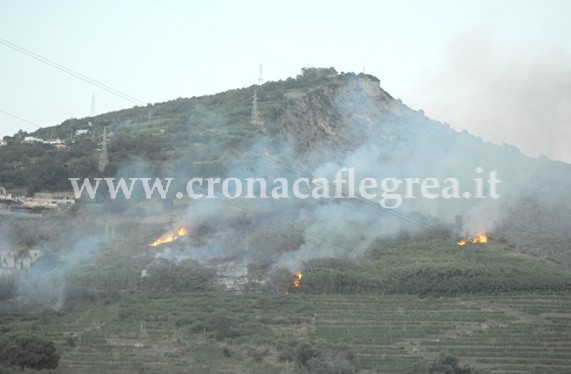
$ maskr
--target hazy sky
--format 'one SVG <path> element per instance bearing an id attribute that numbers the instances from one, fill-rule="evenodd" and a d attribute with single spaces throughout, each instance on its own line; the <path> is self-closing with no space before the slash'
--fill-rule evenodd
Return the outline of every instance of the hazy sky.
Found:
<path id="1" fill-rule="evenodd" d="M 571 162 L 571 20 L 571 2 L 567 1 L 263 1 L 186 1 L 178 0 L 16 1 L 0 0 L 0 41 L 9 42 L 146 103 L 203 95 L 251 85 L 257 82 L 259 65 L 263 64 L 264 80 L 280 80 L 298 74 L 302 66 L 334 67 L 341 72 L 366 72 L 379 77 L 383 88 L 415 109 L 423 109 L 430 118 L 448 122 L 455 129 L 468 131 L 492 142 L 513 144 L 529 155 L 551 154 L 553 158 Z M 71 117 L 81 118 L 90 115 L 94 93 L 96 114 L 136 105 L 0 43 L 0 136 L 11 135 L 20 129 L 33 132 L 36 126 L 9 116 L 17 116 L 42 127 L 56 125 Z"/>

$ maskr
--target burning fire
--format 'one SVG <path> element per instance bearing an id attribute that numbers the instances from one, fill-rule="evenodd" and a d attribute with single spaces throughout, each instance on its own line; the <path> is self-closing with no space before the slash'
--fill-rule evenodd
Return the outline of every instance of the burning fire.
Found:
<path id="1" fill-rule="evenodd" d="M 172 233 L 167 233 L 163 235 L 150 244 L 149 245 L 153 247 L 154 247 L 167 243 L 175 241 L 182 237 L 186 236 L 188 234 L 187 229 L 181 226 L 176 232 Z"/>
<path id="2" fill-rule="evenodd" d="M 463 246 L 469 243 L 474 244 L 486 244 L 489 240 L 488 236 L 484 234 L 478 234 L 477 236 L 473 237 L 469 237 L 465 239 L 463 239 L 457 242 L 458 245 Z"/>
<path id="3" fill-rule="evenodd" d="M 486 235 L 482 234 L 481 234 L 471 240 L 473 244 L 478 243 L 484 244 L 488 242 L 488 237 Z"/>
<path id="4" fill-rule="evenodd" d="M 293 284 L 296 288 L 301 286 L 301 279 L 303 278 L 303 274 L 300 272 L 298 272 L 294 274 L 296 278 L 293 283 Z"/>

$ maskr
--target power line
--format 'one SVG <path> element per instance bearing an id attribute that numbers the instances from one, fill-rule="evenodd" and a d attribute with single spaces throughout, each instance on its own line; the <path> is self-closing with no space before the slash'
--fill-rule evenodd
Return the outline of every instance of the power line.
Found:
<path id="1" fill-rule="evenodd" d="M 281 64 L 290 68 L 295 68 L 281 59 L 270 55 L 259 49 L 231 35 L 219 30 L 216 28 L 196 18 L 191 16 L 185 12 L 168 4 L 163 1 L 159 0 L 153 0 L 157 3 L 173 12 L 178 14 L 191 21 L 218 34 L 227 39 L 248 49 L 257 53 L 265 55 L 271 59 Z"/>
<path id="2" fill-rule="evenodd" d="M 100 82 L 62 65 L 58 63 L 41 56 L 18 45 L 10 42 L 0 37 L 0 43 L 23 54 L 72 76 L 83 81 L 106 91 L 123 99 L 139 105 L 146 105 L 146 103 L 123 92 L 113 88 Z"/>
<path id="3" fill-rule="evenodd" d="M 189 15 L 183 11 L 168 4 L 160 0 L 154 0 L 158 3 L 171 11 L 179 14 L 195 23 L 196 23 L 224 37 L 249 49 L 259 52 L 257 49 L 238 39 L 215 28 Z"/>
<path id="4" fill-rule="evenodd" d="M 146 104 L 139 100 L 83 75 L 66 67 L 25 49 L 15 44 L 0 38 L 0 42 L 8 47 L 20 52 L 39 61 L 75 77 L 105 90 L 126 100 L 136 103 Z M 222 35 L 249 48 L 254 49 L 241 41 L 223 33 L 212 27 L 192 17 L 181 11 L 166 4 L 159 0 L 155 1 L 172 10 Z M 399 219 L 420 227 L 421 226 L 427 227 L 428 226 L 405 215 L 390 211 L 382 210 L 385 212 Z M 262 158 L 271 163 L 280 164 L 279 161 L 268 158 L 250 150 L 255 156 Z M 356 199 L 367 204 L 377 206 L 377 204 L 361 197 L 357 197 Z M 10 115 L 39 128 L 41 127 L 21 118 Z M 304 175 L 298 170 L 294 170 L 295 174 L 300 175 Z M 212 135 L 216 136 L 215 132 L 207 131 Z M 289 166 L 285 168 L 292 170 Z"/>
<path id="5" fill-rule="evenodd" d="M 33 122 L 25 119 L 16 115 L 10 113 L 3 110 L 0 110 L 0 113 L 2 113 L 6 115 L 19 120 L 26 123 L 34 126 L 38 128 L 39 129 L 42 127 Z"/>

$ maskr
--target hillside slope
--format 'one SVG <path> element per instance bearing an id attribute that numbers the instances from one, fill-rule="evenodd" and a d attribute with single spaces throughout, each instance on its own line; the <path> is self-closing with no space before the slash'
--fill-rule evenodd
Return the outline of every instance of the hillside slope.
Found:
<path id="1" fill-rule="evenodd" d="M 365 74 L 338 73 L 333 69 L 303 69 L 299 77 L 202 97 L 182 99 L 109 113 L 90 118 L 68 120 L 60 125 L 35 131 L 33 137 L 65 139 L 68 148 L 60 149 L 44 144 L 29 144 L 22 142 L 23 133 L 7 139 L 9 145 L 0 148 L 0 184 L 10 191 L 53 191 L 70 189 L 69 177 L 81 178 L 103 176 L 174 177 L 180 188 L 189 177 L 300 177 L 333 179 L 336 171 L 344 167 L 355 167 L 357 181 L 366 177 L 383 178 L 456 178 L 462 183 L 471 185 L 479 167 L 487 174 L 495 170 L 501 180 L 501 199 L 405 199 L 401 207 L 392 211 L 378 207 L 378 201 L 347 200 L 292 202 L 240 201 L 241 208 L 257 212 L 244 226 L 253 231 L 274 220 L 278 226 L 295 224 L 304 240 L 290 255 L 281 257 L 280 264 L 291 268 L 313 257 L 356 256 L 363 253 L 377 239 L 426 229 L 438 225 L 448 226 L 451 236 L 467 236 L 486 231 L 513 243 L 518 249 L 543 256 L 567 266 L 571 265 L 570 234 L 571 211 L 569 198 L 571 166 L 545 159 L 529 159 L 513 147 L 488 144 L 464 131 L 460 133 L 409 108 L 382 89 L 377 78 Z M 223 217 L 227 209 L 195 200 L 177 219 L 190 225 L 216 227 L 225 223 L 228 229 L 215 245 L 223 253 L 235 253 L 233 235 L 241 235 L 234 222 L 239 214 Z M 97 171 L 101 137 L 105 127 L 109 135 L 109 163 L 103 172 Z M 335 243 L 324 245 L 322 237 L 335 230 Z M 245 258 L 259 250 L 250 245 L 242 251 Z M 255 95 L 259 111 L 253 124 L 252 109 Z M 134 205 L 113 201 L 118 211 Z M 87 134 L 70 137 L 78 130 L 87 130 Z"/>

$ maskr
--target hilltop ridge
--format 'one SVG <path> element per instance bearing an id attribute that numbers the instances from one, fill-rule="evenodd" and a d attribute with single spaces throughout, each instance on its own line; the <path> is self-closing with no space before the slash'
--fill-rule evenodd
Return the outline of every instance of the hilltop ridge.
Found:
<path id="1" fill-rule="evenodd" d="M 519 249 L 571 266 L 568 223 L 571 218 L 567 191 L 571 188 L 570 165 L 545 159 L 532 159 L 523 155 L 513 146 L 488 144 L 466 132 L 457 132 L 446 125 L 426 117 L 421 110 L 415 111 L 382 89 L 379 78 L 367 74 L 339 73 L 333 68 L 306 68 L 295 78 L 232 90 L 212 95 L 175 100 L 98 115 L 92 118 L 70 119 L 57 126 L 41 129 L 31 134 L 19 134 L 6 138 L 7 145 L 0 147 L 0 184 L 10 192 L 70 191 L 69 178 L 132 176 L 198 176 L 202 177 L 295 175 L 330 177 L 332 170 L 355 166 L 358 177 L 425 177 L 444 178 L 452 176 L 470 184 L 478 167 L 488 172 L 494 170 L 500 175 L 503 197 L 498 201 L 454 200 L 408 200 L 396 214 L 400 217 L 421 216 L 432 222 L 453 222 L 457 215 L 464 216 L 462 231 L 472 235 L 476 231 L 491 231 L 505 237 Z M 98 170 L 102 134 L 105 128 L 108 133 L 109 162 L 103 171 Z M 27 135 L 43 139 L 61 139 L 65 147 L 23 141 Z M 337 214 L 350 214 L 341 205 Z M 257 111 L 253 121 L 254 101 Z"/>

